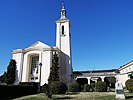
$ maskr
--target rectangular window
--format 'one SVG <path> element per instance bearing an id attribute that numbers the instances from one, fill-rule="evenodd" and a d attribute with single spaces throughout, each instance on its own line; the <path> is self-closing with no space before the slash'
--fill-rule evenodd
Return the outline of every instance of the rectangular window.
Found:
<path id="1" fill-rule="evenodd" d="M 62 26 L 62 36 L 64 33 L 64 26 Z"/>
<path id="2" fill-rule="evenodd" d="M 37 74 L 38 72 L 39 60 L 39 56 L 33 56 L 31 59 L 31 74 Z"/>

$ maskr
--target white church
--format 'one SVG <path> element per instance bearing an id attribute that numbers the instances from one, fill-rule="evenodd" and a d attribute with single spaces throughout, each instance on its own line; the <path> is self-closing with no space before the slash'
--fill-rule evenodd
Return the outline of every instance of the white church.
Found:
<path id="1" fill-rule="evenodd" d="M 49 46 L 39 41 L 38 41 L 29 47 L 24 49 L 21 49 L 13 50 L 13 59 L 15 59 L 17 63 L 17 72 L 16 70 L 17 75 L 16 79 L 15 84 L 18 84 L 20 82 L 39 82 L 41 86 L 46 83 L 48 83 L 48 79 L 50 74 L 50 69 L 52 65 L 52 57 L 55 52 L 58 54 L 59 60 L 59 73 L 60 81 L 67 83 L 69 85 L 72 81 L 72 76 L 78 82 L 79 80 L 79 83 L 84 84 L 84 81 L 86 84 L 90 84 L 92 82 L 96 82 L 99 77 L 103 80 L 101 81 L 109 81 L 108 79 L 112 78 L 115 80 L 116 77 L 118 73 L 116 72 L 119 71 L 119 80 L 125 88 L 125 82 L 132 77 L 133 79 L 133 61 L 130 62 L 122 66 L 117 69 L 104 70 L 84 71 L 72 71 L 72 64 L 71 47 L 71 43 L 70 24 L 70 20 L 66 18 L 66 11 L 64 5 L 65 4 L 62 4 L 61 15 L 60 19 L 56 21 L 56 46 Z M 110 84 L 116 84 L 111 82 L 110 82 Z"/>
<path id="2" fill-rule="evenodd" d="M 56 21 L 56 46 L 49 46 L 39 41 L 38 41 L 29 47 L 24 49 L 21 49 L 13 50 L 13 59 L 15 59 L 17 63 L 17 75 L 16 79 L 15 84 L 17 84 L 20 82 L 39 82 L 41 86 L 46 83 L 48 83 L 48 80 L 50 72 L 50 68 L 52 65 L 52 54 L 53 56 L 54 52 L 57 52 L 59 59 L 59 74 L 60 80 L 68 84 L 71 83 L 72 71 L 72 66 L 71 47 L 71 43 L 70 24 L 70 20 L 66 18 L 66 11 L 63 2 L 62 6 L 60 19 Z"/>

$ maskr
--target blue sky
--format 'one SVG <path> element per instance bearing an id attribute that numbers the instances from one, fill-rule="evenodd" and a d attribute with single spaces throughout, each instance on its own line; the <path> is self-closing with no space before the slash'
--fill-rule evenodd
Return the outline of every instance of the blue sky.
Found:
<path id="1" fill-rule="evenodd" d="M 67 12 L 67 16 L 71 21 L 72 46 L 73 70 L 84 70 L 105 69 L 109 69 L 118 68 L 124 64 L 128 63 L 129 61 L 133 60 L 133 4 L 133 0 L 64 0 Z M 7 67 L 12 56 L 12 50 L 20 48 L 25 48 L 31 45 L 37 41 L 41 41 L 51 46 L 55 46 L 55 38 L 56 26 L 55 21 L 59 19 L 60 17 L 61 4 L 62 0 L 0 0 L 0 59 L 0 76 L 5 71 Z"/>

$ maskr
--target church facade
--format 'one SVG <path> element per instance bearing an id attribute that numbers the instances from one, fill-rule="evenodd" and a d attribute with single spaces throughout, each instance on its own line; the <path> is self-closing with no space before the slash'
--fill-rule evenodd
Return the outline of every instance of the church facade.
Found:
<path id="1" fill-rule="evenodd" d="M 17 63 L 17 72 L 16 70 L 17 75 L 16 79 L 15 84 L 17 84 L 20 82 L 39 82 L 41 86 L 46 83 L 48 83 L 48 80 L 50 72 L 50 68 L 52 65 L 52 57 L 55 52 L 58 54 L 59 60 L 59 76 L 61 81 L 66 83 L 69 84 L 71 83 L 72 71 L 72 65 L 71 48 L 71 44 L 70 25 L 70 20 L 66 18 L 66 11 L 63 3 L 62 5 L 61 13 L 61 17 L 60 19 L 56 21 L 56 46 L 49 46 L 39 41 L 38 41 L 29 47 L 24 49 L 21 49 L 13 50 L 13 59 L 15 59 Z"/>

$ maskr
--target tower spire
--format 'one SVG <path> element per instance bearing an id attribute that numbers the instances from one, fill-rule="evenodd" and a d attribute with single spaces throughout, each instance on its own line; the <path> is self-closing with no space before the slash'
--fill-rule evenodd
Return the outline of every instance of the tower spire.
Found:
<path id="1" fill-rule="evenodd" d="M 62 5 L 61 14 L 61 18 L 59 19 L 66 19 L 66 14 L 65 5 L 63 1 L 62 0 Z"/>

